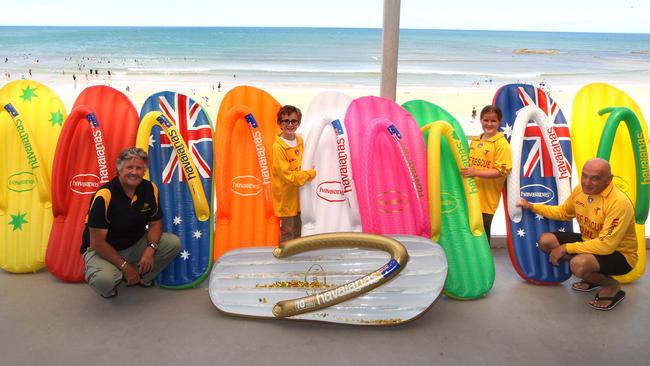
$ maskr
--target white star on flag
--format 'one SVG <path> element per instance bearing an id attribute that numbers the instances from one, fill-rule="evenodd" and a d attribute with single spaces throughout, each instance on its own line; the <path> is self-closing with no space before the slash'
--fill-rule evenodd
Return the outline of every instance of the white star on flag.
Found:
<path id="1" fill-rule="evenodd" d="M 517 230 L 517 235 L 520 237 L 524 237 L 526 234 L 524 229 L 521 228 Z"/>
<path id="2" fill-rule="evenodd" d="M 156 141 L 153 136 L 154 135 L 150 135 L 149 138 L 148 146 L 153 147 Z"/>
<path id="3" fill-rule="evenodd" d="M 544 217 L 543 216 L 539 214 L 535 214 L 535 219 L 540 220 L 544 220 Z"/>
<path id="4" fill-rule="evenodd" d="M 181 259 L 186 260 L 188 260 L 190 255 L 189 251 L 185 250 L 183 250 L 180 254 Z"/>
<path id="5" fill-rule="evenodd" d="M 182 220 L 180 216 L 175 216 L 173 219 L 173 224 L 176 225 L 180 225 L 182 222 Z"/>
<path id="6" fill-rule="evenodd" d="M 566 229 L 563 227 L 562 227 L 557 230 L 560 232 L 566 232 Z"/>
<path id="7" fill-rule="evenodd" d="M 512 133 L 512 126 L 507 124 L 506 125 L 503 129 L 503 133 L 507 138 L 511 138 L 510 137 Z"/>
<path id="8" fill-rule="evenodd" d="M 202 237 L 202 232 L 199 230 L 195 230 L 192 235 L 194 239 L 195 238 L 198 239 Z"/>

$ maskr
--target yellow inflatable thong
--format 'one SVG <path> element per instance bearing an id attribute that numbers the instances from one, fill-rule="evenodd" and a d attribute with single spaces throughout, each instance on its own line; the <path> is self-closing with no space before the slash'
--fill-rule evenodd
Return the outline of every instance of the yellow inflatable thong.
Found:
<path id="1" fill-rule="evenodd" d="M 603 109 L 608 108 L 627 107 L 637 116 L 643 135 L 643 142 L 647 141 L 647 126 L 639 106 L 624 92 L 610 85 L 602 83 L 593 83 L 582 88 L 577 94 L 574 100 L 571 121 L 572 148 L 578 174 L 580 177 L 582 168 L 586 161 L 598 156 L 598 149 L 609 115 L 608 113 L 598 114 Z M 627 124 L 619 123 L 611 143 L 611 152 L 609 159 L 614 177 L 613 181 L 615 185 L 627 194 L 633 203 L 637 202 L 637 176 L 633 145 Z M 645 224 L 639 224 L 637 219 L 635 226 L 638 245 L 638 262 L 631 272 L 622 276 L 614 276 L 617 280 L 623 283 L 629 283 L 641 277 L 645 273 L 646 263 Z"/>
<path id="2" fill-rule="evenodd" d="M 8 272 L 19 273 L 33 272 L 45 267 L 44 259 L 50 231 L 53 221 L 51 197 L 51 173 L 54 154 L 58 137 L 67 114 L 63 103 L 48 87 L 34 81 L 20 80 L 5 85 L 0 91 L 0 267 Z"/>

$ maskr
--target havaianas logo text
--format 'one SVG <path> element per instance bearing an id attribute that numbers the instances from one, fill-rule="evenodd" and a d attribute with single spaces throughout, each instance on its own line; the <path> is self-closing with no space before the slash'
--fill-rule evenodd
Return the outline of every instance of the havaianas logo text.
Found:
<path id="1" fill-rule="evenodd" d="M 262 191 L 262 182 L 259 178 L 249 175 L 244 176 L 238 176 L 233 178 L 231 182 L 231 191 L 236 194 L 242 196 L 254 196 L 258 194 Z"/>
<path id="2" fill-rule="evenodd" d="M 452 132 L 452 141 L 464 167 L 469 167 L 469 156 L 461 141 L 455 132 Z M 468 179 L 469 190 L 468 194 L 478 194 L 478 190 L 475 179 Z"/>
<path id="3" fill-rule="evenodd" d="M 100 179 L 97 175 L 93 174 L 77 174 L 71 179 L 70 184 L 70 188 L 73 192 L 84 195 L 90 195 L 96 192 L 100 185 Z"/>
<path id="4" fill-rule="evenodd" d="M 638 147 L 639 145 L 639 155 L 641 162 L 642 180 L 640 184 L 646 185 L 650 183 L 650 172 L 649 167 L 650 169 L 648 158 L 647 147 L 645 139 L 642 131 L 638 131 L 636 136 L 637 142 Z"/>
<path id="5" fill-rule="evenodd" d="M 378 270 L 371 273 L 361 278 L 334 289 L 317 294 L 315 298 L 316 304 L 300 301 L 296 302 L 296 306 L 297 310 L 301 310 L 307 308 L 317 307 L 326 304 L 330 303 L 341 297 L 343 297 L 353 293 L 359 292 L 368 286 L 373 285 L 388 277 L 400 268 L 399 264 L 395 259 L 391 259 L 387 264 Z"/>
<path id="6" fill-rule="evenodd" d="M 549 202 L 554 199 L 555 195 L 553 191 L 549 188 L 541 184 L 530 184 L 520 188 L 520 197 L 521 197 L 534 204 L 544 204 Z"/>
<path id="7" fill-rule="evenodd" d="M 341 179 L 341 183 L 343 187 L 344 194 L 352 191 L 352 184 L 349 173 L 349 162 L 348 155 L 346 147 L 346 139 L 344 131 L 341 124 L 338 119 L 331 122 L 337 136 L 336 142 L 337 144 L 338 161 L 339 165 L 339 171 Z"/>
<path id="8" fill-rule="evenodd" d="M 108 166 L 107 168 L 106 150 L 104 142 L 103 132 L 99 127 L 99 122 L 96 117 L 93 113 L 89 113 L 85 118 L 90 122 L 91 126 L 97 159 L 99 170 L 99 177 L 100 183 L 105 183 L 109 181 Z"/>
<path id="9" fill-rule="evenodd" d="M 456 210 L 459 206 L 458 200 L 451 194 L 447 192 L 441 192 L 440 202 L 441 204 L 441 213 L 445 214 L 450 213 Z"/>
<path id="10" fill-rule="evenodd" d="M 29 172 L 20 172 L 9 176 L 7 182 L 9 190 L 16 192 L 24 192 L 33 190 L 34 187 L 36 187 L 36 178 L 33 173 Z"/>
<path id="11" fill-rule="evenodd" d="M 345 189 L 340 181 L 326 181 L 320 183 L 317 188 L 316 191 L 318 197 L 328 202 L 345 202 Z"/>
<path id="12" fill-rule="evenodd" d="M 408 169 L 410 176 L 412 182 L 413 182 L 417 197 L 420 198 L 424 197 L 424 191 L 416 170 L 415 165 L 410 155 L 408 147 L 402 140 L 401 134 L 395 125 L 390 125 L 387 129 L 393 137 L 397 143 L 402 156 L 404 159 Z"/>
<path id="13" fill-rule="evenodd" d="M 4 109 L 12 116 L 18 133 L 22 144 L 27 155 L 28 160 L 30 165 L 32 169 L 36 169 L 40 166 L 37 158 L 32 146 L 29 136 L 25 130 L 24 123 L 22 119 L 16 110 L 11 104 L 4 105 Z"/>
<path id="14" fill-rule="evenodd" d="M 190 159 L 183 145 L 182 138 L 178 135 L 177 131 L 173 129 L 169 131 L 168 135 L 173 147 L 175 150 L 178 156 L 187 180 L 191 180 L 197 178 L 196 173 L 191 164 Z"/>
<path id="15" fill-rule="evenodd" d="M 172 146 L 176 153 L 182 166 L 185 177 L 188 181 L 195 179 L 197 177 L 194 169 L 192 166 L 189 155 L 185 149 L 181 136 L 178 135 L 178 131 L 174 129 L 170 129 L 173 127 L 173 123 L 162 115 L 155 119 L 160 123 L 167 128 L 166 132 L 172 145 Z"/>
<path id="16" fill-rule="evenodd" d="M 570 177 L 570 168 L 566 160 L 556 133 L 554 127 L 549 127 L 547 130 L 550 139 L 552 152 L 560 175 L 559 179 L 564 179 Z"/>
<path id="17" fill-rule="evenodd" d="M 250 128 L 255 146 L 255 147 L 259 165 L 262 178 L 262 185 L 270 184 L 270 175 L 267 158 L 266 157 L 266 151 L 263 142 L 262 133 L 259 131 L 257 123 L 252 115 L 253 114 L 248 114 L 244 117 Z"/>

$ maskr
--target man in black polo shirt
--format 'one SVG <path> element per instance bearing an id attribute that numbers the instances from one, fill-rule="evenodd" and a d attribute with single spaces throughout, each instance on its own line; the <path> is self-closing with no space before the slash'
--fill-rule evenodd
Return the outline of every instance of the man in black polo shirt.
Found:
<path id="1" fill-rule="evenodd" d="M 81 250 L 84 259 L 85 281 L 103 297 L 108 298 L 117 296 L 117 287 L 123 278 L 130 285 L 151 286 L 156 275 L 162 271 L 178 254 L 181 240 L 173 234 L 162 232 L 162 213 L 158 203 L 158 189 L 152 182 L 143 179 L 146 169 L 147 155 L 144 150 L 137 148 L 129 148 L 121 152 L 117 160 L 117 176 L 99 188 L 91 200 L 84 231 Z"/>

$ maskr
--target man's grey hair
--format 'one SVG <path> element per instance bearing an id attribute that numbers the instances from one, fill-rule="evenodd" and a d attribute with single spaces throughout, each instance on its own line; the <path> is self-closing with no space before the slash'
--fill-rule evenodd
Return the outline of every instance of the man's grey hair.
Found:
<path id="1" fill-rule="evenodd" d="M 130 160 L 136 158 L 143 160 L 146 166 L 148 161 L 148 157 L 146 152 L 140 148 L 132 147 L 124 150 L 120 153 L 117 159 L 116 164 L 116 168 L 118 172 L 121 170 L 126 160 Z"/>

